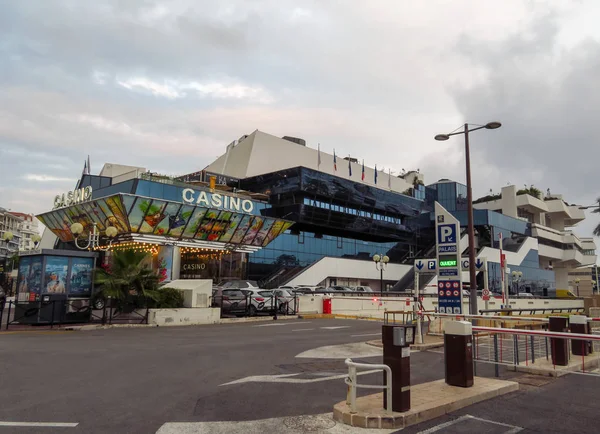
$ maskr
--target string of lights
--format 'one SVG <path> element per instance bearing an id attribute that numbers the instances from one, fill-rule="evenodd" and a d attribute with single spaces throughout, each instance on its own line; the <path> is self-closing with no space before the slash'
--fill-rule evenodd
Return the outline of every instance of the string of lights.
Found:
<path id="1" fill-rule="evenodd" d="M 101 250 L 120 251 L 131 250 L 137 252 L 142 252 L 149 253 L 153 255 L 158 255 L 159 250 L 159 246 L 155 244 L 142 243 L 138 242 L 124 242 L 126 243 L 112 244 L 109 246 L 99 246 L 94 248 L 94 250 Z"/>

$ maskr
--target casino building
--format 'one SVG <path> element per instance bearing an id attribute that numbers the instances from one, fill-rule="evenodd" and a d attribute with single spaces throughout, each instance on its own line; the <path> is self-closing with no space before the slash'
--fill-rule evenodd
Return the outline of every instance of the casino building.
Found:
<path id="1" fill-rule="evenodd" d="M 369 285 L 375 290 L 405 290 L 413 287 L 415 258 L 435 257 L 435 238 L 433 216 L 434 202 L 438 201 L 458 219 L 463 227 L 461 247 L 465 256 L 469 248 L 466 235 L 466 186 L 446 179 L 426 185 L 424 175 L 415 170 L 396 176 L 364 166 L 352 157 L 340 158 L 307 146 L 304 140 L 291 137 L 280 138 L 257 130 L 230 143 L 223 154 L 201 171 L 174 178 L 159 175 L 141 167 L 106 164 L 98 175 L 83 174 L 73 194 L 57 197 L 54 209 L 37 216 L 49 229 L 41 243 L 44 248 L 76 249 L 72 225 L 79 222 L 83 229 L 78 239 L 85 239 L 95 226 L 101 235 L 101 249 L 136 248 L 152 252 L 165 280 L 181 278 L 210 278 L 217 282 L 235 279 L 257 280 L 262 287 L 270 288 L 282 285 Z M 499 240 L 501 235 L 510 270 L 523 272 L 514 287 L 514 291 L 550 295 L 558 288 L 568 288 L 568 271 L 595 263 L 595 245 L 591 239 L 579 238 L 567 229 L 584 220 L 583 211 L 555 196 L 544 198 L 521 192 L 510 186 L 502 189 L 501 195 L 478 201 L 475 214 L 477 256 L 488 259 L 490 290 L 500 289 Z M 371 259 L 376 254 L 388 256 L 390 260 L 382 274 Z M 420 280 L 423 288 L 435 287 L 435 277 Z M 103 235 L 109 226 L 116 228 L 116 236 L 110 240 Z M 482 286 L 482 276 L 478 276 L 478 286 Z"/>

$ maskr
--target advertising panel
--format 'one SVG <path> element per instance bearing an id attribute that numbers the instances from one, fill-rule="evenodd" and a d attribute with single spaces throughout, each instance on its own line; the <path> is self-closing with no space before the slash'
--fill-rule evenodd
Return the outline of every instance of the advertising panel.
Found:
<path id="1" fill-rule="evenodd" d="M 29 278 L 31 266 L 31 257 L 24 257 L 19 260 L 18 275 L 18 281 L 17 285 L 18 301 L 29 301 Z"/>
<path id="2" fill-rule="evenodd" d="M 66 293 L 69 258 L 65 257 L 48 256 L 46 259 L 45 276 L 45 283 L 46 285 L 43 292 L 51 294 L 62 294 Z"/>
<path id="3" fill-rule="evenodd" d="M 73 258 L 72 260 L 71 275 L 70 280 L 69 295 L 74 296 L 87 296 L 91 295 L 93 274 L 94 262 L 94 258 Z"/>
<path id="4" fill-rule="evenodd" d="M 42 258 L 38 256 L 32 258 L 31 263 L 31 267 L 29 275 L 29 284 L 30 300 L 31 298 L 31 294 L 35 294 L 38 299 L 42 288 Z"/>

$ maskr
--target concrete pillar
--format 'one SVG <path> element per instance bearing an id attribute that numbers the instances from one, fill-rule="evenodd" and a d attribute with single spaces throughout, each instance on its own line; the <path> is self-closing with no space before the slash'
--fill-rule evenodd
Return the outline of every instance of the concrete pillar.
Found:
<path id="1" fill-rule="evenodd" d="M 502 214 L 516 218 L 517 218 L 517 214 L 516 191 L 517 191 L 516 186 L 512 185 L 501 188 L 501 200 Z"/>

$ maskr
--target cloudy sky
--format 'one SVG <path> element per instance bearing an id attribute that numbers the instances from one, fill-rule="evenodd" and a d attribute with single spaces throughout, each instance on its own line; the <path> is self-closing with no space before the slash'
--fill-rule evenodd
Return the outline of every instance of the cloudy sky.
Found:
<path id="1" fill-rule="evenodd" d="M 494 131 L 479 131 L 471 136 L 475 197 L 510 183 L 564 194 L 567 201 L 588 206 L 600 193 L 597 179 L 600 160 L 600 72 L 600 4 L 595 0 L 536 1 L 424 0 L 345 0 L 225 0 L 205 1 L 99 0 L 0 0 L 0 206 L 24 212 L 41 212 L 51 207 L 54 194 L 72 188 L 89 153 L 95 174 L 105 162 L 140 165 L 161 173 L 178 174 L 199 170 L 223 152 L 227 143 L 256 129 L 278 135 L 305 137 L 308 145 L 364 159 L 368 165 L 421 170 L 429 183 L 444 177 L 464 182 L 462 139 L 434 142 L 434 134 L 452 131 L 466 121 L 477 124 L 499 119 L 504 127 Z M 589 236 L 595 222 L 589 221 L 577 229 L 581 236 Z"/>

